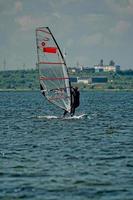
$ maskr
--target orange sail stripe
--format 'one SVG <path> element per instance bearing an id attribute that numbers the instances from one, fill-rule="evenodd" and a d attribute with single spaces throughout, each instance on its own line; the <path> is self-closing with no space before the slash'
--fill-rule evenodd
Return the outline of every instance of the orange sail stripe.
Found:
<path id="1" fill-rule="evenodd" d="M 64 99 L 71 98 L 68 96 L 55 96 L 53 97 L 49 97 L 49 100 L 53 100 Z"/>
<path id="2" fill-rule="evenodd" d="M 61 62 L 47 62 L 41 61 L 43 62 L 39 62 L 39 64 L 43 64 L 56 65 L 61 65 L 65 63 Z"/>
<path id="3" fill-rule="evenodd" d="M 70 79 L 68 77 L 40 77 L 40 80 L 61 80 Z"/>

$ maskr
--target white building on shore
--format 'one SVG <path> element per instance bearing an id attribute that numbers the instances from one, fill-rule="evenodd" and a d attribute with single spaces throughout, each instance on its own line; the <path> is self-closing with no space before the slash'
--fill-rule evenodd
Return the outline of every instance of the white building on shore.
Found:
<path id="1" fill-rule="evenodd" d="M 120 66 L 118 65 L 113 66 L 109 65 L 102 65 L 104 66 L 98 65 L 94 65 L 95 72 L 103 72 L 101 71 L 106 72 L 116 72 L 120 70 Z"/>

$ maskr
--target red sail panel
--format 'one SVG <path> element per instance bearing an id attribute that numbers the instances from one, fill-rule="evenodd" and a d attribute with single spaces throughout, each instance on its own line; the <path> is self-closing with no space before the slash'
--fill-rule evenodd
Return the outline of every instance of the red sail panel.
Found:
<path id="1" fill-rule="evenodd" d="M 48 53 L 56 53 L 57 52 L 57 48 L 55 47 L 44 47 L 43 50 L 43 52 Z"/>

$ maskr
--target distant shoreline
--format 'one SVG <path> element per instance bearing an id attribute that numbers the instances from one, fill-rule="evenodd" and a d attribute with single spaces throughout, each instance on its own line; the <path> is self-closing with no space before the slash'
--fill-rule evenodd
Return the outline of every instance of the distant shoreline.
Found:
<path id="1" fill-rule="evenodd" d="M 81 91 L 128 91 L 132 92 L 133 90 L 133 71 L 129 71 L 125 72 L 121 71 L 121 73 L 105 73 L 101 72 L 97 73 L 90 73 L 86 72 L 72 73 L 70 71 L 70 77 L 77 77 L 82 79 L 78 83 L 74 78 L 72 82 L 70 83 L 74 86 L 78 86 Z M 18 71 L 20 70 L 16 71 L 8 71 L 0 72 L 0 91 L 5 92 L 32 91 L 38 91 L 40 86 L 39 87 L 38 72 L 37 70 L 24 70 Z M 85 76 L 86 78 L 87 76 L 87 80 L 91 80 L 91 78 L 102 77 L 107 77 L 105 78 L 109 81 L 105 82 L 99 82 L 99 80 L 92 82 L 88 82 L 87 84 Z"/>
<path id="2" fill-rule="evenodd" d="M 40 91 L 37 89 L 32 89 L 34 90 L 30 89 L 0 89 L 0 92 L 24 92 L 28 91 L 26 92 L 35 91 Z"/>
<path id="3" fill-rule="evenodd" d="M 123 89 L 96 89 L 82 88 L 79 87 L 80 90 L 83 91 L 92 91 L 90 92 L 96 91 L 94 92 L 98 91 L 96 92 L 102 91 L 106 91 L 104 92 L 108 91 L 113 92 L 111 91 L 118 92 L 123 92 L 121 91 L 129 92 L 133 92 L 133 89 L 125 89 L 127 88 Z M 30 89 L 26 88 L 24 89 L 0 89 L 0 92 L 28 92 L 41 91 L 38 89 Z"/>

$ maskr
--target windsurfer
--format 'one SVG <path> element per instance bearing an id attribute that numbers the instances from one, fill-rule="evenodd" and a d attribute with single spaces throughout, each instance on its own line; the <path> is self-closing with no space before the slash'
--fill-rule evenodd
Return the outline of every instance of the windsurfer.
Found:
<path id="1" fill-rule="evenodd" d="M 75 113 L 75 109 L 80 105 L 80 93 L 78 87 L 71 87 L 72 102 L 71 107 L 71 113 L 70 113 L 72 117 Z M 65 109 L 63 116 L 64 118 L 67 113 L 68 113 Z"/>
<path id="2" fill-rule="evenodd" d="M 78 87 L 74 87 L 74 89 L 73 87 L 71 91 L 72 93 L 72 104 L 71 111 L 71 115 L 72 117 L 75 113 L 75 109 L 80 105 L 80 93 Z"/>

